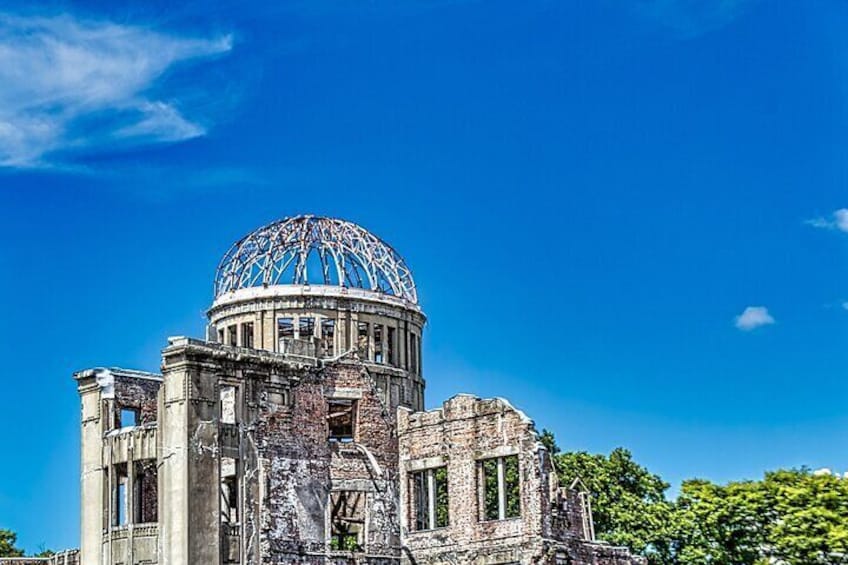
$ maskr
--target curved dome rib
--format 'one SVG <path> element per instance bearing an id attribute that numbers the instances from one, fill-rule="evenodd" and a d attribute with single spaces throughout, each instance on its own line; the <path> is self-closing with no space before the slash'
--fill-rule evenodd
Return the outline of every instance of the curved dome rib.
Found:
<path id="1" fill-rule="evenodd" d="M 338 219 L 305 215 L 283 219 L 259 228 L 234 244 L 224 256 L 216 271 L 214 289 L 216 298 L 228 292 L 252 287 L 290 284 L 295 285 L 317 284 L 357 288 L 395 296 L 417 304 L 417 294 L 411 271 L 402 258 L 393 248 L 373 234 L 354 223 Z"/>

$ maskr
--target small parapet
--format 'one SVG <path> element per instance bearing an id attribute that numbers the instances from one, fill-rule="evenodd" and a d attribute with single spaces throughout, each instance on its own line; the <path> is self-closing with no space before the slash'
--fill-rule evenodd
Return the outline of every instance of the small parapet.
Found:
<path id="1" fill-rule="evenodd" d="M 0 557 L 0 565 L 80 565 L 80 555 L 79 550 L 66 550 L 48 557 Z"/>

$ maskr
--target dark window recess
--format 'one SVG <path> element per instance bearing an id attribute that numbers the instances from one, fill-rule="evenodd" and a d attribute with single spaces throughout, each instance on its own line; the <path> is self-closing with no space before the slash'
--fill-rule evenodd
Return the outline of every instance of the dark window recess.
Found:
<path id="1" fill-rule="evenodd" d="M 449 507 L 447 473 L 447 467 L 440 467 L 412 473 L 411 477 L 412 481 L 413 503 L 415 514 L 414 530 L 424 530 L 445 527 L 449 525 Z"/>
<path id="2" fill-rule="evenodd" d="M 112 526 L 115 527 L 123 526 L 128 524 L 128 485 L 127 464 L 117 464 L 113 468 L 112 516 Z"/>
<path id="3" fill-rule="evenodd" d="M 321 322 L 321 342 L 324 357 L 335 357 L 335 319 L 325 318 Z"/>
<path id="4" fill-rule="evenodd" d="M 357 347 L 358 353 L 361 359 L 368 360 L 369 358 L 369 324 L 366 322 L 357 322 Z"/>
<path id="5" fill-rule="evenodd" d="M 389 365 L 396 366 L 396 345 L 395 341 L 396 337 L 396 329 L 393 327 L 387 327 L 387 360 Z"/>
<path id="6" fill-rule="evenodd" d="M 220 464 L 220 493 L 221 523 L 236 524 L 239 522 L 239 514 L 238 465 L 235 459 L 227 457 L 222 457 Z"/>
<path id="7" fill-rule="evenodd" d="M 242 325 L 242 347 L 250 348 L 254 348 L 254 324 L 251 322 L 247 322 Z"/>
<path id="8" fill-rule="evenodd" d="M 338 491 L 331 493 L 331 550 L 336 551 L 360 551 L 362 547 L 362 537 L 364 529 L 366 493 L 359 491 Z"/>
<path id="9" fill-rule="evenodd" d="M 519 464 L 517 455 L 487 459 L 481 462 L 483 494 L 483 520 L 501 520 L 520 516 L 520 489 Z"/>
<path id="10" fill-rule="evenodd" d="M 237 346 L 237 339 L 238 337 L 237 332 L 238 328 L 237 325 L 232 325 L 227 328 L 228 339 L 227 343 L 231 346 Z"/>
<path id="11" fill-rule="evenodd" d="M 328 416 L 329 440 L 347 442 L 353 441 L 355 433 L 356 407 L 356 401 L 345 399 L 333 399 L 328 402 Z"/>
<path id="12" fill-rule="evenodd" d="M 410 333 L 410 352 L 411 358 L 410 365 L 410 369 L 414 374 L 419 374 L 419 362 L 418 357 L 419 353 L 418 344 L 418 337 L 415 333 Z"/>
<path id="13" fill-rule="evenodd" d="M 137 523 L 153 523 L 158 521 L 158 472 L 155 460 L 145 460 L 135 462 L 134 493 L 133 504 L 135 513 L 134 520 Z"/>
<path id="14" fill-rule="evenodd" d="M 299 339 L 310 339 L 314 336 L 315 326 L 315 319 L 312 317 L 300 317 L 298 321 L 299 335 Z"/>
<path id="15" fill-rule="evenodd" d="M 383 344 L 384 326 L 379 324 L 375 324 L 374 327 L 374 361 L 377 363 L 384 363 L 384 351 Z"/>
<path id="16" fill-rule="evenodd" d="M 139 410 L 135 408 L 122 407 L 120 411 L 119 420 L 119 427 L 123 428 L 128 427 L 133 427 L 138 425 L 139 415 Z"/>
<path id="17" fill-rule="evenodd" d="M 278 338 L 282 339 L 285 338 L 294 338 L 294 326 L 292 318 L 279 318 L 278 321 Z"/>
<path id="18" fill-rule="evenodd" d="M 218 343 L 224 344 L 225 340 L 225 333 L 223 329 L 218 329 L 217 333 L 218 337 Z"/>

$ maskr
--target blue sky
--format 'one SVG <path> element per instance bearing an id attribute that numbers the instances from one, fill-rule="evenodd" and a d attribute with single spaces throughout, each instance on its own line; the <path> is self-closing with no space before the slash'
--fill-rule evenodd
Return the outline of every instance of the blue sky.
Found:
<path id="1" fill-rule="evenodd" d="M 232 242 L 257 226 L 280 217 L 305 212 L 347 217 L 394 244 L 412 266 L 429 321 L 424 345 L 429 407 L 460 391 L 508 397 L 543 426 L 554 430 L 564 449 L 606 452 L 619 445 L 673 484 L 694 476 L 721 481 L 758 477 L 767 469 L 805 465 L 848 471 L 848 415 L 845 410 L 848 324 L 848 41 L 847 3 L 643 0 L 628 2 L 411 1 L 244 3 L 185 2 L 143 1 L 4 5 L 0 25 L 0 335 L 4 403 L 0 415 L 4 452 L 0 469 L 0 527 L 15 528 L 25 549 L 73 547 L 78 543 L 78 403 L 71 372 L 106 364 L 155 370 L 167 335 L 202 335 L 216 263 Z"/>

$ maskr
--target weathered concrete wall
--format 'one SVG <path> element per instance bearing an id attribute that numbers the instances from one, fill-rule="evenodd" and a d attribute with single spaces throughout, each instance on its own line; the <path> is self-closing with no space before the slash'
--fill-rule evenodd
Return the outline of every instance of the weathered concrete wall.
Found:
<path id="1" fill-rule="evenodd" d="M 98 565 L 109 555 L 126 552 L 132 557 L 135 546 L 139 548 L 139 557 L 156 559 L 156 530 L 150 527 L 135 532 L 131 524 L 136 514 L 131 496 L 127 498 L 128 525 L 114 523 L 117 504 L 114 498 L 116 465 L 124 465 L 129 482 L 126 489 L 132 493 L 136 461 L 146 460 L 153 465 L 158 456 L 156 435 L 158 391 L 162 383 L 161 376 L 149 373 L 115 368 L 99 368 L 79 372 L 75 376 L 81 401 L 81 544 L 80 560 L 83 565 Z M 121 428 L 120 414 L 123 407 L 137 411 L 136 426 Z M 147 507 L 140 510 L 148 515 L 154 513 L 153 502 L 148 498 Z"/>

